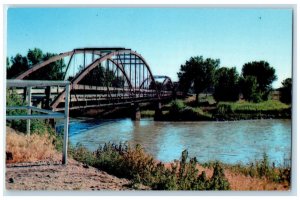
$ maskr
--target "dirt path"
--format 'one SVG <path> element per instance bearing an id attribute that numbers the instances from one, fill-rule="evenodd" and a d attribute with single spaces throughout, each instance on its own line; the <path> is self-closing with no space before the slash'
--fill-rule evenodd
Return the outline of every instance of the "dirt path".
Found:
<path id="1" fill-rule="evenodd" d="M 7 164 L 6 169 L 6 189 L 9 190 L 131 190 L 130 185 L 130 181 L 126 179 L 121 179 L 111 175 L 92 167 L 83 165 L 83 164 L 76 161 L 70 159 L 67 166 L 62 165 L 58 162 L 41 162 L 29 163 Z"/>

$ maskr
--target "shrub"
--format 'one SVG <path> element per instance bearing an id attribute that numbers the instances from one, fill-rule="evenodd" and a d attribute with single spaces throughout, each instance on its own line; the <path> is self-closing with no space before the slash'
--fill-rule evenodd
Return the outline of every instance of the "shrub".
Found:
<path id="1" fill-rule="evenodd" d="M 227 179 L 225 177 L 224 170 L 218 162 L 216 162 L 214 166 L 214 170 L 213 175 L 209 183 L 209 189 L 214 190 L 227 190 L 231 187 L 229 187 L 229 183 Z"/>
<path id="2" fill-rule="evenodd" d="M 282 83 L 282 87 L 279 89 L 281 94 L 280 95 L 280 101 L 288 104 L 291 104 L 292 98 L 292 79 L 290 78 L 285 79 Z"/>
<path id="3" fill-rule="evenodd" d="M 234 165 L 219 163 L 218 164 L 224 168 L 228 169 L 233 172 L 239 174 L 239 173 L 243 174 L 247 176 L 260 178 L 266 179 L 273 182 L 280 183 L 288 183 L 289 186 L 290 184 L 291 179 L 290 174 L 290 167 L 275 167 L 274 163 L 271 164 L 268 157 L 266 153 L 264 153 L 262 159 L 258 160 L 247 165 L 238 164 Z M 203 166 L 211 168 L 211 167 L 216 166 L 217 162 L 213 162 L 209 163 L 206 163 L 201 166 Z M 217 167 L 214 171 L 218 171 Z"/>
<path id="4" fill-rule="evenodd" d="M 130 145 L 122 144 L 117 145 L 112 143 L 107 143 L 97 149 L 95 152 L 91 152 L 79 145 L 76 149 L 72 151 L 73 157 L 77 160 L 89 165 L 99 168 L 117 176 L 131 179 L 136 184 L 142 184 L 148 186 L 156 190 L 203 190 L 210 189 L 225 190 L 229 189 L 229 185 L 220 166 L 214 169 L 218 171 L 211 180 L 206 178 L 205 172 L 203 172 L 199 175 L 196 158 L 189 159 L 187 150 L 183 151 L 180 162 L 171 163 L 171 168 L 167 168 L 163 163 L 159 163 L 151 156 L 145 153 L 143 149 L 140 145 L 136 145 L 133 149 Z"/>
<path id="5" fill-rule="evenodd" d="M 210 114 L 206 113 L 204 113 L 202 109 L 199 107 L 192 107 L 185 105 L 185 103 L 181 100 L 174 100 L 176 101 L 172 101 L 170 106 L 169 113 L 168 112 L 165 116 L 166 119 L 171 120 L 177 121 L 184 120 L 188 120 L 186 121 L 193 120 L 211 120 L 212 118 Z"/>
<path id="6" fill-rule="evenodd" d="M 183 109 L 186 107 L 183 101 L 181 100 L 175 100 L 171 102 L 171 106 L 170 107 L 169 112 L 173 114 L 177 114 Z"/>

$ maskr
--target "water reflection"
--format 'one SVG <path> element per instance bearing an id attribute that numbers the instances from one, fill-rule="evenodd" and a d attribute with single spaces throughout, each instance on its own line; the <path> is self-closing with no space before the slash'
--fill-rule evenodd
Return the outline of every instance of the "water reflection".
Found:
<path id="1" fill-rule="evenodd" d="M 167 162 L 180 158 L 181 153 L 184 149 L 188 149 L 190 156 L 196 156 L 200 162 L 205 162 L 211 160 L 220 160 L 227 163 L 247 163 L 262 158 L 262 155 L 265 151 L 269 156 L 270 160 L 277 165 L 282 164 L 285 158 L 289 158 L 291 150 L 291 120 L 262 120 L 246 121 L 224 122 L 156 122 L 152 120 L 144 119 L 140 121 L 132 121 L 129 119 L 121 119 L 119 120 L 111 120 L 101 121 L 97 120 L 83 121 L 73 121 L 70 125 L 70 140 L 73 145 L 79 142 L 91 150 L 95 150 L 98 146 L 107 142 L 129 142 L 134 145 L 140 144 L 157 159 Z"/>

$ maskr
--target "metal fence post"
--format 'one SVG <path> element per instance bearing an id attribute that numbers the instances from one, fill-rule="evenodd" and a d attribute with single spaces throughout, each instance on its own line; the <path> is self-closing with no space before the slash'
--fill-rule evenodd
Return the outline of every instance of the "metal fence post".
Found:
<path id="1" fill-rule="evenodd" d="M 68 137 L 69 121 L 69 100 L 70 90 L 70 86 L 68 83 L 66 86 L 65 104 L 65 109 L 64 113 L 65 117 L 64 120 L 64 134 L 63 151 L 62 164 L 67 164 L 67 158 L 68 142 Z"/>
<path id="2" fill-rule="evenodd" d="M 27 105 L 30 106 L 31 106 L 31 87 L 27 87 Z M 31 131 L 30 128 L 31 124 L 31 120 L 29 119 L 27 119 L 27 126 L 26 124 L 27 132 L 26 130 L 28 136 L 29 134 L 30 136 Z M 31 115 L 31 109 L 28 109 L 27 112 L 28 115 Z"/>

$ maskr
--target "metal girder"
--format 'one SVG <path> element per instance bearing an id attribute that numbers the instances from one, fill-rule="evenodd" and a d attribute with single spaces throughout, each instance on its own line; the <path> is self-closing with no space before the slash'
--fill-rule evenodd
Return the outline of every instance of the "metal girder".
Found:
<path id="1" fill-rule="evenodd" d="M 69 69 L 70 64 L 75 54 L 84 54 L 84 58 L 87 52 L 92 54 L 92 63 L 88 64 L 82 71 L 75 76 L 71 82 L 71 90 L 75 89 L 81 80 L 85 77 L 102 62 L 107 60 L 114 64 L 117 73 L 120 71 L 123 78 L 122 80 L 126 82 L 129 87 L 130 91 L 133 95 L 137 94 L 141 95 L 140 91 L 145 82 L 150 80 L 154 82 L 154 86 L 155 92 L 153 93 L 159 100 L 161 95 L 161 91 L 159 91 L 155 81 L 156 76 L 153 76 L 152 72 L 147 62 L 141 55 L 134 51 L 121 47 L 106 47 L 102 48 L 78 48 L 68 52 L 62 53 L 58 55 L 51 58 L 45 62 L 39 63 L 16 78 L 18 79 L 22 79 L 41 68 L 51 63 L 61 59 L 68 56 L 71 56 L 68 63 L 67 68 Z M 65 90 L 63 90 L 55 99 L 52 103 L 51 107 L 55 110 L 59 104 L 65 97 Z M 135 84 L 137 88 L 134 88 L 132 82 L 139 84 L 142 82 L 143 81 L 141 85 L 137 85 Z M 135 76 L 131 77 L 131 68 L 134 68 L 133 75 Z M 94 56 L 95 55 L 101 56 L 95 60 Z M 124 68 L 129 65 L 129 72 Z M 128 93 L 128 89 L 124 90 L 123 87 L 123 93 L 127 91 Z M 167 80 L 164 80 L 163 84 L 167 82 Z M 162 78 L 167 76 L 161 76 Z M 67 69 L 65 73 L 67 74 Z M 171 84 L 172 82 L 170 78 Z M 108 90 L 110 89 L 108 86 Z M 147 74 L 146 76 L 145 71 Z"/>

